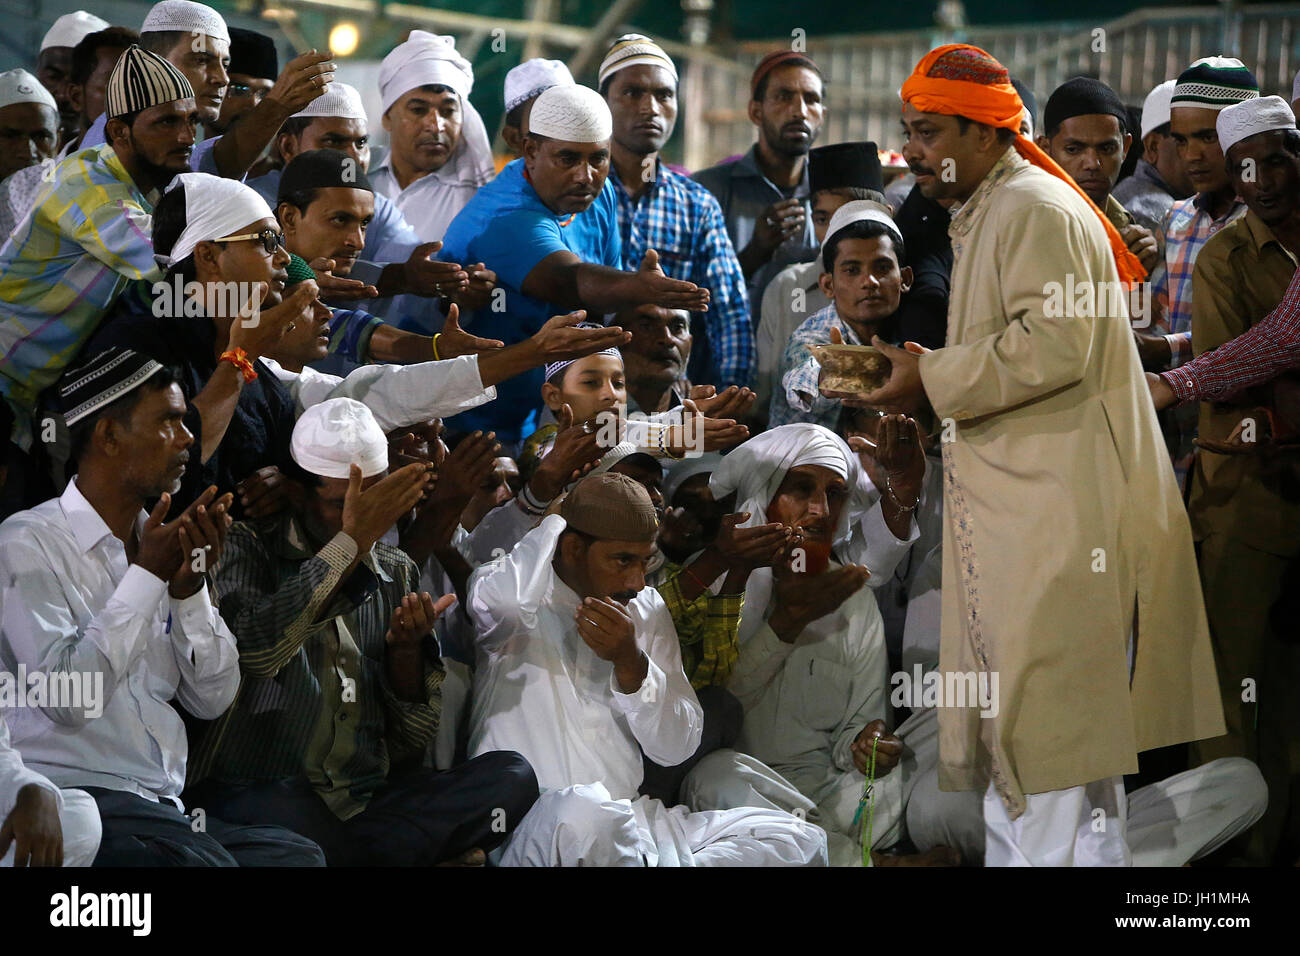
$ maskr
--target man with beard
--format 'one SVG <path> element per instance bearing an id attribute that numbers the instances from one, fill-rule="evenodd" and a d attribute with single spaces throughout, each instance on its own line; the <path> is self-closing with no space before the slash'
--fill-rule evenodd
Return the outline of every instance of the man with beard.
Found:
<path id="1" fill-rule="evenodd" d="M 758 129 L 758 142 L 738 161 L 721 164 L 696 173 L 695 178 L 717 198 L 748 286 L 753 325 L 757 325 L 759 307 L 768 282 L 787 265 L 812 259 L 817 251 L 809 202 L 807 155 L 821 129 L 825 113 L 822 73 L 808 55 L 783 50 L 764 56 L 752 75 L 748 118 Z"/>
<path id="2" fill-rule="evenodd" d="M 0 324 L 0 389 L 15 412 L 11 454 L 30 452 L 37 437 L 32 418 L 39 393 L 54 382 L 133 280 L 161 278 L 149 239 L 153 204 L 174 174 L 187 170 L 198 121 L 191 86 L 178 70 L 162 58 L 134 46 L 122 55 L 109 80 L 106 112 L 111 144 L 80 151 L 57 165 L 35 208 L 0 250 L 0 299 L 6 314 Z M 21 498 L 21 481 L 40 481 L 32 461 L 23 454 L 23 467 L 9 469 L 8 482 Z"/>
<path id="3" fill-rule="evenodd" d="M 645 581 L 645 567 L 654 552 L 658 521 L 649 493 L 634 480 L 620 473 L 582 478 L 564 500 L 557 515 L 548 516 L 505 557 L 476 571 L 470 583 L 469 613 L 474 623 L 477 660 L 470 738 L 471 754 L 504 748 L 518 750 L 532 764 L 544 793 L 505 848 L 502 865 L 825 865 L 825 836 L 818 828 L 782 811 L 749 808 L 702 814 L 637 794 L 644 775 L 642 754 L 663 767 L 678 765 L 694 754 L 701 737 L 702 711 L 682 668 L 677 635 L 662 599 Z"/>
<path id="4" fill-rule="evenodd" d="M 1286 742 L 1296 736 L 1294 711 L 1288 715 L 1286 699 L 1298 669 L 1295 647 L 1283 644 L 1270 610 L 1287 589 L 1286 570 L 1300 552 L 1300 505 L 1272 481 L 1259 454 L 1221 455 L 1203 451 L 1197 454 L 1189 479 L 1188 509 L 1199 551 L 1201 577 L 1228 726 L 1226 737 L 1200 742 L 1195 748 L 1201 759 L 1243 755 L 1259 762 L 1270 787 L 1269 811 L 1248 851 L 1254 863 L 1269 865 L 1287 817 L 1291 777 Z M 1226 155 L 1230 188 L 1245 202 L 1247 213 L 1209 238 L 1197 256 L 1193 280 L 1193 343 L 1200 363 L 1217 360 L 1219 347 L 1239 349 L 1238 338 L 1272 311 L 1296 276 L 1295 257 L 1300 254 L 1300 138 L 1292 111 L 1279 96 L 1246 100 L 1217 112 L 1217 143 Z M 1227 439 L 1256 405 L 1273 403 L 1269 391 L 1250 390 L 1234 396 L 1221 387 L 1214 396 L 1221 401 L 1201 403 L 1198 428 L 1200 438 L 1218 443 Z M 1180 367 L 1163 374 L 1186 394 L 1189 387 Z M 1243 702 L 1242 687 L 1247 678 L 1256 682 L 1257 696 Z"/>
<path id="5" fill-rule="evenodd" d="M 1159 261 L 1159 246 L 1152 232 L 1136 223 L 1133 216 L 1113 197 L 1112 191 L 1132 142 L 1129 130 L 1127 109 L 1110 87 L 1092 78 L 1080 76 L 1068 80 L 1056 89 L 1048 99 L 1044 112 L 1044 133 L 1037 138 L 1037 145 L 1069 174 L 1084 193 L 1106 216 L 1120 233 L 1129 248 L 1148 271 L 1153 270 Z"/>
<path id="6" fill-rule="evenodd" d="M 480 261 L 496 273 L 503 306 L 477 309 L 465 324 L 476 333 L 512 343 L 532 335 L 548 317 L 576 308 L 600 314 L 648 303 L 699 310 L 708 306 L 709 292 L 690 282 L 669 278 L 660 267 L 657 252 L 649 249 L 636 272 L 624 271 L 614 189 L 608 179 L 612 118 L 606 101 L 588 87 L 557 85 L 543 92 L 532 105 L 524 158 L 508 164 L 494 180 L 479 191 L 449 227 L 440 258 L 461 263 Z M 499 402 L 451 420 L 447 426 L 457 431 L 493 430 L 505 448 L 515 451 L 523 438 L 535 431 L 543 377 L 540 370 L 502 385 Z"/>
<path id="7" fill-rule="evenodd" d="M 1140 145 L 1142 154 L 1132 175 L 1118 184 L 1112 194 L 1134 217 L 1138 223 L 1155 233 L 1159 233 L 1174 201 L 1186 198 L 1193 190 L 1185 174 L 1175 141 L 1170 134 L 1171 102 L 1176 80 L 1168 80 L 1158 85 L 1147 95 L 1142 108 Z"/>
<path id="8" fill-rule="evenodd" d="M 455 217 L 494 173 L 494 164 L 486 128 L 469 98 L 473 85 L 473 67 L 455 50 L 454 39 L 414 29 L 406 41 L 393 48 L 380 65 L 379 87 L 382 103 L 382 124 L 391 139 L 390 152 L 371 174 L 377 191 L 390 198 L 426 243 L 441 240 Z"/>
<path id="9" fill-rule="evenodd" d="M 184 426 L 185 398 L 173 372 L 140 353 L 119 349 L 105 352 L 64 376 L 58 404 L 71 429 L 76 474 L 61 495 L 12 517 L 0 527 L 0 576 L 4 614 L 0 627 L 0 663 L 11 672 L 21 667 L 50 677 L 94 675 L 103 692 L 98 702 L 52 701 L 46 706 L 14 708 L 12 732 L 27 765 L 60 786 L 82 788 L 94 798 L 103 824 L 98 866 L 324 865 L 316 844 L 276 827 L 231 826 L 209 814 L 201 826 L 184 813 L 179 797 L 186 780 L 187 734 L 173 700 L 200 719 L 216 719 L 235 699 L 240 681 L 237 645 L 210 597 L 205 569 L 219 565 L 230 525 L 230 498 L 210 487 L 175 521 L 163 519 L 187 469 L 194 437 Z"/>
<path id="10" fill-rule="evenodd" d="M 34 76 L 21 68 L 0 73 L 0 179 L 6 178 L 23 169 L 40 164 L 54 157 L 57 146 L 59 116 L 56 101 Z"/>
<path id="11" fill-rule="evenodd" d="M 60 147 L 80 135 L 85 127 L 80 124 L 80 111 L 65 88 L 72 77 L 74 48 L 88 35 L 109 28 L 110 24 L 95 15 L 80 10 L 58 17 L 42 40 L 37 65 L 37 78 L 56 100 L 60 117 L 59 140 Z"/>
<path id="12" fill-rule="evenodd" d="M 707 188 L 667 167 L 659 155 L 674 131 L 678 109 L 678 76 L 674 63 L 655 42 L 641 35 L 629 34 L 616 40 L 599 67 L 599 90 L 609 105 L 613 120 L 610 173 L 618 204 L 624 268 L 635 269 L 648 249 L 657 250 L 667 273 L 711 290 L 710 310 L 693 321 L 696 344 L 689 371 L 694 380 L 712 383 L 720 390 L 732 384 L 742 387 L 752 384 L 755 358 L 754 341 L 744 275 L 738 263 L 719 205 Z"/>

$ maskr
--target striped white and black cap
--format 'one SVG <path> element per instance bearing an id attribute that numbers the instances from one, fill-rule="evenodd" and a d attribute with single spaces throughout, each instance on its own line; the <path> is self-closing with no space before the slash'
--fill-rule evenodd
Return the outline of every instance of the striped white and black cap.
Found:
<path id="1" fill-rule="evenodd" d="M 178 100 L 194 98 L 194 93 L 190 83 L 181 71 L 165 59 L 136 45 L 132 45 L 121 54 L 109 78 L 106 93 L 106 116 L 110 119 Z"/>
<path id="2" fill-rule="evenodd" d="M 118 347 L 101 353 L 79 367 L 69 370 L 63 375 L 60 385 L 60 406 L 66 423 L 69 427 L 125 396 L 163 368 L 156 360 L 129 349 Z"/>

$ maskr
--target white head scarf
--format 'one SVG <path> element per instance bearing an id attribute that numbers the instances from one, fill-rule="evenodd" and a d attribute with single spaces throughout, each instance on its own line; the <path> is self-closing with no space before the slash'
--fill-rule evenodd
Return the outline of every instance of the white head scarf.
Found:
<path id="1" fill-rule="evenodd" d="M 750 518 L 740 526 L 749 527 L 767 523 L 766 511 L 789 470 L 797 466 L 816 465 L 827 467 L 846 480 L 849 494 L 833 536 L 833 543 L 837 545 L 848 539 L 850 529 L 869 508 L 869 497 L 864 474 L 857 456 L 839 436 L 823 426 L 809 423 L 794 423 L 768 430 L 748 440 L 723 457 L 721 463 L 712 473 L 709 485 L 716 501 L 735 491 L 737 495 L 736 512 L 750 512 Z"/>
<path id="2" fill-rule="evenodd" d="M 185 189 L 186 226 L 168 255 L 155 254 L 155 259 L 163 269 L 167 269 L 189 256 L 199 242 L 215 240 L 230 235 L 256 221 L 275 217 L 266 201 L 254 190 L 241 182 L 204 173 L 183 173 L 174 177 L 167 187 L 167 193 L 179 185 Z"/>
<path id="3" fill-rule="evenodd" d="M 460 141 L 454 153 L 439 172 L 440 178 L 450 181 L 454 178 L 461 184 L 481 186 L 493 177 L 495 169 L 489 137 L 481 117 L 469 100 L 473 85 L 473 65 L 455 50 L 455 38 L 412 29 L 407 40 L 393 49 L 380 64 L 379 79 L 382 110 L 385 114 L 405 93 L 426 85 L 441 85 L 452 89 L 460 98 L 463 117 Z"/>
<path id="4" fill-rule="evenodd" d="M 296 463 L 310 473 L 329 478 L 350 478 L 350 465 L 357 464 L 365 478 L 381 473 L 388 468 L 388 445 L 386 436 L 368 407 L 360 402 L 347 398 L 335 398 L 311 406 L 298 418 L 291 436 L 291 454 Z"/>

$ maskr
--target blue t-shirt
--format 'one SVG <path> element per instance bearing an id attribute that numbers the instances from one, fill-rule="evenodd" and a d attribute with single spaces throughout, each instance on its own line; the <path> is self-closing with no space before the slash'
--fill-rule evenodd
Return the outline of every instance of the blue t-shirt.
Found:
<path id="1" fill-rule="evenodd" d="M 557 214 L 545 206 L 525 177 L 523 160 L 514 160 L 476 194 L 449 225 L 437 258 L 464 264 L 481 261 L 498 275 L 500 312 L 490 306 L 462 318 L 461 325 L 479 336 L 500 339 L 508 346 L 534 335 L 550 317 L 567 313 L 570 309 L 523 294 L 519 289 L 527 276 L 546 256 L 566 249 L 585 262 L 621 269 L 621 244 L 615 188 L 608 178 L 590 208 L 573 216 Z M 457 431 L 492 430 L 504 441 L 518 441 L 535 430 L 545 372 L 540 368 L 498 384 L 496 400 L 447 420 L 448 427 Z M 601 316 L 588 316 L 598 322 Z"/>

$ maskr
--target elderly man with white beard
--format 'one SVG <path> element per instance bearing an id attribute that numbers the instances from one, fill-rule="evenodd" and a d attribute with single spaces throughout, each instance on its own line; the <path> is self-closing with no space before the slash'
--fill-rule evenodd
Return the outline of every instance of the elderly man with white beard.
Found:
<path id="1" fill-rule="evenodd" d="M 469 613 L 475 625 L 478 663 L 470 735 L 471 755 L 505 747 L 525 754 L 544 792 L 505 847 L 502 865 L 614 865 L 618 866 L 825 865 L 826 837 L 818 827 L 781 810 L 754 808 L 697 812 L 637 794 L 643 778 L 642 756 L 668 767 L 690 758 L 700 740 L 703 712 L 682 668 L 677 636 L 665 604 L 654 589 L 645 587 L 645 567 L 654 550 L 659 521 L 644 487 L 623 474 L 609 473 L 585 477 L 570 492 L 557 515 L 549 515 L 506 556 L 477 570 L 470 583 Z"/>

